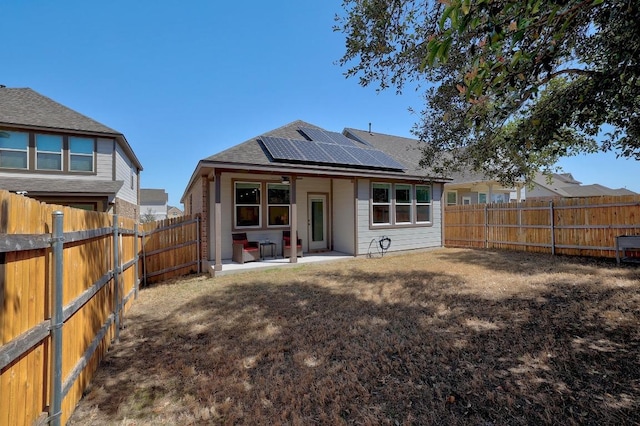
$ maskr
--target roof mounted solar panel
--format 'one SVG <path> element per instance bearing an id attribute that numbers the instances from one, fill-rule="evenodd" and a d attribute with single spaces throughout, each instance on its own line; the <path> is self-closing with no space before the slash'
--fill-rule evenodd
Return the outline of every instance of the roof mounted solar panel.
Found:
<path id="1" fill-rule="evenodd" d="M 292 145 L 304 156 L 306 161 L 320 163 L 335 163 L 334 158 L 328 154 L 320 148 L 319 144 L 313 141 L 291 140 Z"/>
<path id="2" fill-rule="evenodd" d="M 406 169 L 406 167 L 385 153 L 381 151 L 373 149 L 366 149 L 367 153 L 373 157 L 379 162 L 381 163 L 383 167 L 394 169 Z"/>
<path id="3" fill-rule="evenodd" d="M 299 130 L 301 131 L 308 137 L 313 141 L 329 143 L 348 146 L 354 146 L 355 142 L 340 133 L 335 132 L 331 132 L 320 129 L 306 128 L 300 128 Z"/>
<path id="4" fill-rule="evenodd" d="M 318 142 L 317 145 L 329 155 L 333 158 L 333 162 L 337 164 L 348 165 L 354 165 L 359 166 L 363 164 L 357 157 L 351 154 L 345 149 L 346 147 L 337 144 L 329 143 L 324 143 Z"/>
<path id="5" fill-rule="evenodd" d="M 305 156 L 298 150 L 291 140 L 281 138 L 265 136 L 261 136 L 260 139 L 271 156 L 276 160 L 281 160 L 304 161 L 306 160 Z"/>

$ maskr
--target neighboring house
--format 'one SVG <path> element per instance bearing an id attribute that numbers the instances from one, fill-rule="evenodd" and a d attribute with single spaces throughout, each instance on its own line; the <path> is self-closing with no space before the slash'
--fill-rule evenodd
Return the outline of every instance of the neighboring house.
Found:
<path id="1" fill-rule="evenodd" d="M 168 218 L 174 218 L 183 216 L 183 211 L 178 208 L 179 207 L 172 206 L 168 206 L 167 215 Z"/>
<path id="2" fill-rule="evenodd" d="M 571 198 L 582 197 L 605 196 L 637 195 L 636 193 L 624 188 L 616 189 L 612 189 L 599 184 L 583 185 L 578 181 L 569 173 L 545 175 L 542 173 L 537 173 L 532 183 L 531 188 L 527 189 L 527 200 L 545 200 L 560 197 Z"/>
<path id="3" fill-rule="evenodd" d="M 378 243 L 383 236 L 391 238 L 390 252 L 442 246 L 441 198 L 444 180 L 419 167 L 414 140 L 406 139 L 397 143 L 390 143 L 384 138 L 370 138 L 365 142 L 357 136 L 362 132 L 346 128 L 343 133 L 329 132 L 302 121 L 297 121 L 248 140 L 217 154 L 200 160 L 186 188 L 181 201 L 185 206 L 185 215 L 201 213 L 203 228 L 202 252 L 207 263 L 216 271 L 222 270 L 222 259 L 232 259 L 232 233 L 243 232 L 253 241 L 269 240 L 277 243 L 276 252 L 281 253 L 283 231 L 296 230 L 304 252 L 335 251 L 356 256 L 367 254 L 371 243 Z M 297 261 L 294 255 L 290 262 Z"/>
<path id="4" fill-rule="evenodd" d="M 139 179 L 142 166 L 123 134 L 64 106 L 28 88 L 7 88 L 0 85 L 0 189 L 21 193 L 44 202 L 116 214 L 137 219 L 139 212 Z"/>
<path id="5" fill-rule="evenodd" d="M 168 195 L 164 189 L 143 189 L 140 190 L 140 204 L 141 220 L 145 221 L 162 220 L 168 218 Z"/>
<path id="6" fill-rule="evenodd" d="M 492 203 L 507 203 L 511 201 L 522 201 L 525 197 L 525 189 L 522 184 L 514 188 L 504 186 L 497 180 L 478 174 L 467 172 L 453 174 L 452 181 L 445 185 L 445 205 L 462 205 Z"/>

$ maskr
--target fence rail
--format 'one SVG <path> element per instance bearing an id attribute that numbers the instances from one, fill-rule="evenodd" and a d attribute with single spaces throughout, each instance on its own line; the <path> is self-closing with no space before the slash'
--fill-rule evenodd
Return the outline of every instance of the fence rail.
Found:
<path id="1" fill-rule="evenodd" d="M 519 203 L 499 204 L 483 204 L 459 206 L 446 206 L 444 214 L 444 245 L 448 247 L 495 248 L 573 255 L 616 258 L 615 236 L 640 234 L 640 196 L 621 196 L 619 197 L 596 197 L 573 199 L 556 199 L 549 201 L 528 201 Z"/>

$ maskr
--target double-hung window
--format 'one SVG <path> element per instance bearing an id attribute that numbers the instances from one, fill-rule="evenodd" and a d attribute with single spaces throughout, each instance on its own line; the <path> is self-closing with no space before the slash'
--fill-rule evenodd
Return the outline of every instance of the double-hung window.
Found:
<path id="1" fill-rule="evenodd" d="M 412 197 L 411 195 L 412 185 L 408 184 L 395 184 L 395 224 L 404 224 L 412 222 Z"/>
<path id="2" fill-rule="evenodd" d="M 69 171 L 93 172 L 94 168 L 94 147 L 95 143 L 93 139 L 89 138 L 75 137 L 69 137 Z"/>
<path id="3" fill-rule="evenodd" d="M 28 169 L 28 143 L 29 137 L 28 133 L 16 132 L 10 132 L 2 131 L 0 135 L 0 168 L 17 169 Z"/>
<path id="4" fill-rule="evenodd" d="M 372 218 L 373 224 L 391 224 L 391 219 L 390 215 L 391 207 L 391 184 L 387 183 L 372 183 Z"/>
<path id="5" fill-rule="evenodd" d="M 431 222 L 431 187 L 427 185 L 415 185 L 416 215 L 416 223 L 426 223 Z"/>
<path id="6" fill-rule="evenodd" d="M 446 194 L 446 203 L 448 206 L 451 205 L 457 205 L 457 191 L 448 191 Z"/>
<path id="7" fill-rule="evenodd" d="M 272 183 L 267 183 L 267 204 L 268 226 L 289 226 L 290 195 L 290 187 L 288 184 Z"/>
<path id="8" fill-rule="evenodd" d="M 55 135 L 36 134 L 36 170 L 47 170 L 62 171 L 62 155 L 63 141 L 62 136 Z"/>
<path id="9" fill-rule="evenodd" d="M 239 182 L 235 182 L 235 228 L 257 228 L 261 226 L 261 183 Z"/>

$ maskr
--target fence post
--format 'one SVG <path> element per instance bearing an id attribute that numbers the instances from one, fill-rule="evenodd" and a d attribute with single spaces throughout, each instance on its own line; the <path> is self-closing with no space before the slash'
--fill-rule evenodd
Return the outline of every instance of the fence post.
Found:
<path id="1" fill-rule="evenodd" d="M 119 305 L 120 307 L 119 298 L 119 274 L 120 270 L 119 263 L 119 255 L 118 244 L 119 240 L 118 236 L 119 232 L 118 225 L 118 216 L 116 213 L 113 217 L 113 239 L 114 267 L 113 271 L 114 283 L 114 303 L 115 323 L 116 327 L 115 334 L 115 339 L 117 342 L 119 338 L 120 322 L 120 318 L 119 316 L 120 312 Z"/>
<path id="2" fill-rule="evenodd" d="M 484 220 L 485 224 L 484 228 L 485 232 L 484 231 L 485 237 L 485 242 L 484 240 L 485 249 L 488 248 L 488 228 L 489 230 L 488 223 L 488 204 L 485 203 L 484 210 Z"/>
<path id="3" fill-rule="evenodd" d="M 145 246 L 146 246 L 145 242 L 146 236 L 148 231 L 144 230 L 145 226 L 143 226 L 143 229 L 141 234 L 142 240 L 141 248 L 142 254 L 142 282 L 145 287 L 147 285 L 146 276 L 147 267 L 146 258 Z"/>
<path id="4" fill-rule="evenodd" d="M 139 290 L 139 277 L 138 266 L 139 262 L 138 245 L 138 224 L 137 221 L 134 225 L 134 254 L 135 258 L 134 269 L 134 298 L 137 299 Z"/>
<path id="5" fill-rule="evenodd" d="M 549 204 L 550 212 L 550 220 L 551 242 L 551 254 L 555 256 L 555 225 L 553 201 L 552 199 Z"/>
<path id="6" fill-rule="evenodd" d="M 60 426 L 62 394 L 62 338 L 63 316 L 63 247 L 64 243 L 63 224 L 63 211 L 54 211 L 52 214 L 53 223 L 52 228 L 52 238 L 51 242 L 53 259 L 53 281 L 51 299 L 53 305 L 51 321 L 51 341 L 52 347 L 50 392 L 49 423 L 54 426 Z"/>

